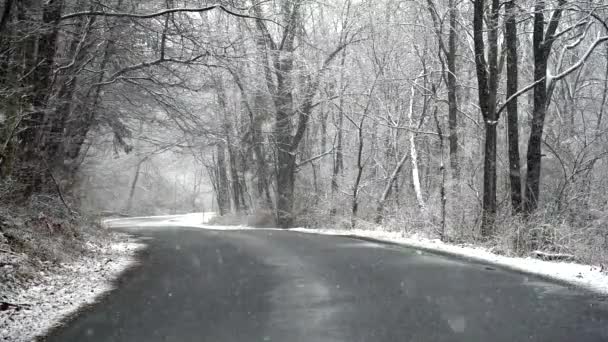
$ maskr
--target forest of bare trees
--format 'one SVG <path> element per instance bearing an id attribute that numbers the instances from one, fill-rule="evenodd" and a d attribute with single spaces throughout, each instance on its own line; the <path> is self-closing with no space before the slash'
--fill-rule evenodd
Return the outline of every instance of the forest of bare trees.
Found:
<path id="1" fill-rule="evenodd" d="M 25 205 L 39 196 L 58 196 L 70 209 L 105 209 L 131 214 L 168 211 L 213 210 L 224 216 L 253 216 L 279 227 L 326 226 L 416 232 L 451 242 L 486 242 L 501 252 L 523 253 L 539 250 L 573 254 L 586 261 L 607 260 L 608 253 L 608 123 L 604 115 L 608 108 L 608 4 L 603 0 L 334 0 L 326 2 L 303 0 L 237 0 L 213 2 L 198 0 L 3 0 L 0 4 L 0 161 L 2 198 L 5 203 Z"/>

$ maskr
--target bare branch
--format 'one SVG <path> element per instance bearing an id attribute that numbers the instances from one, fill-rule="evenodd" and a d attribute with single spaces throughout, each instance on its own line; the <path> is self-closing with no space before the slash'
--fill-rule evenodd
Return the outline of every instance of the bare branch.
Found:
<path id="1" fill-rule="evenodd" d="M 536 81 L 521 89 L 507 99 L 504 104 L 503 103 L 497 112 L 497 116 L 500 116 L 501 112 L 505 109 L 509 103 L 533 88 L 538 84 L 545 80 L 547 78 L 545 77 L 542 78 Z"/>
<path id="2" fill-rule="evenodd" d="M 318 155 L 308 159 L 300 162 L 301 163 L 298 163 L 296 167 L 299 168 L 304 165 L 308 163 L 310 163 L 322 158 L 325 156 L 330 154 L 334 152 L 334 147 L 331 148 L 331 149 Z"/>
<path id="3" fill-rule="evenodd" d="M 114 17 L 123 18 L 146 19 L 150 19 L 169 14 L 186 12 L 193 13 L 202 13 L 217 9 L 236 17 L 248 19 L 252 19 L 275 22 L 273 20 L 257 17 L 235 12 L 235 11 L 229 9 L 222 5 L 211 5 L 213 6 L 194 8 L 171 8 L 156 12 L 144 14 L 141 14 L 122 12 L 86 11 L 78 12 L 67 14 L 61 17 L 60 20 L 65 20 L 83 16 L 95 16 Z"/>
<path id="4" fill-rule="evenodd" d="M 599 36 L 588 49 L 585 53 L 580 59 L 580 60 L 571 66 L 571 67 L 555 76 L 550 76 L 550 81 L 553 82 L 561 79 L 565 77 L 582 66 L 583 66 L 585 62 L 598 45 L 604 42 L 608 41 L 608 36 Z"/>

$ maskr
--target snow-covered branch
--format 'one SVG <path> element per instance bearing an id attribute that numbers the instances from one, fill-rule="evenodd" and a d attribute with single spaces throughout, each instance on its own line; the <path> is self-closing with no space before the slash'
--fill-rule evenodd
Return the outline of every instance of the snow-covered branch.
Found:
<path id="1" fill-rule="evenodd" d="M 305 160 L 297 164 L 297 168 L 299 168 L 304 165 L 308 163 L 310 163 L 322 158 L 325 156 L 330 154 L 334 152 L 335 149 L 332 147 L 331 149 L 320 154 Z"/>
<path id="2" fill-rule="evenodd" d="M 574 64 L 569 68 L 562 72 L 554 76 L 548 75 L 548 81 L 553 82 L 561 79 L 565 77 L 574 71 L 583 66 L 585 62 L 598 45 L 604 42 L 608 41 L 608 36 L 598 36 L 598 37 L 585 53 L 579 60 L 579 61 Z"/>

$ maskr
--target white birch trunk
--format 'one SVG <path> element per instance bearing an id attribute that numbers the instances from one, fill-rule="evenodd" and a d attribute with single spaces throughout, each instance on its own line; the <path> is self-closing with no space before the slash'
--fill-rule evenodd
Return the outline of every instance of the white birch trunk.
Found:
<path id="1" fill-rule="evenodd" d="M 425 209 L 425 205 L 424 200 L 422 195 L 419 171 L 417 160 L 417 151 L 415 143 L 416 133 L 416 127 L 413 121 L 413 112 L 415 93 L 416 92 L 415 87 L 416 83 L 414 83 L 411 88 L 410 101 L 409 106 L 408 117 L 410 129 L 409 135 L 410 145 L 410 152 L 412 167 L 412 180 L 417 201 L 418 205 L 423 212 Z"/>

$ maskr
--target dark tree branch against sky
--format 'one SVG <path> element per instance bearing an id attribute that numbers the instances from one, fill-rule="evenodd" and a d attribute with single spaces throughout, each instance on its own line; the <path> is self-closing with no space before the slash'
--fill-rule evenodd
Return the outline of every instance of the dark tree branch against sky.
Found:
<path id="1" fill-rule="evenodd" d="M 187 7 L 183 8 L 170 8 L 155 12 L 147 13 L 112 12 L 102 11 L 87 11 L 71 13 L 61 16 L 60 20 L 66 20 L 78 17 L 87 16 L 98 16 L 122 18 L 147 19 L 157 18 L 158 17 L 176 13 L 202 13 L 214 10 L 219 10 L 237 18 L 252 19 L 267 21 L 273 21 L 269 19 L 257 17 L 245 14 L 239 13 L 240 9 L 230 9 L 226 6 L 222 5 L 212 5 L 212 6 L 196 8 Z"/>

